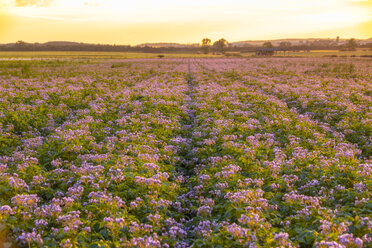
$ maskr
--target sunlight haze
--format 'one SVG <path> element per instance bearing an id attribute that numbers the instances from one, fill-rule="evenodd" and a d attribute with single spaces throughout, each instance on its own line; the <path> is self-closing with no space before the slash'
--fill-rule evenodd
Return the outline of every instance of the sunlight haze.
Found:
<path id="1" fill-rule="evenodd" d="M 337 36 L 344 38 L 372 38 L 372 1 L 332 0 L 305 0 L 301 1 L 289 0 L 265 0 L 259 1 L 247 0 L 215 1 L 207 0 L 203 1 L 189 0 L 172 1 L 166 0 L 155 1 L 143 0 L 133 1 L 105 0 L 0 0 L 0 43 L 22 40 L 29 42 L 43 42 L 55 40 L 116 44 L 129 44 L 133 45 L 148 42 L 168 42 L 191 43 L 199 42 L 204 36 L 215 40 L 223 37 L 229 41 L 258 40 L 285 38 L 333 38 Z"/>

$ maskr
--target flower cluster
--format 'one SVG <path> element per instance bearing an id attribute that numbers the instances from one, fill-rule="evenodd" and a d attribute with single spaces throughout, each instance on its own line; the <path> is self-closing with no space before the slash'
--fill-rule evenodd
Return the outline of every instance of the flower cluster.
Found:
<path id="1" fill-rule="evenodd" d="M 17 74 L 18 67 L 10 60 L 0 77 L 0 225 L 7 231 L 6 235 L 21 247 L 275 247 L 370 247 L 372 239 L 370 232 L 372 224 L 370 215 L 371 197 L 371 107 L 371 83 L 366 75 L 371 75 L 371 68 L 364 59 L 353 62 L 361 68 L 349 75 L 340 67 L 327 71 L 334 61 L 329 58 L 258 59 L 229 58 L 224 59 L 129 59 L 121 62 L 122 66 L 111 67 L 112 61 L 34 61 L 33 74 L 27 77 Z"/>

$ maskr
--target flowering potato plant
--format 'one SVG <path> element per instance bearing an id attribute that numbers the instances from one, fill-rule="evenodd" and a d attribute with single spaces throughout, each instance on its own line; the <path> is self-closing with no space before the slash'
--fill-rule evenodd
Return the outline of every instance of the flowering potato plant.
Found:
<path id="1" fill-rule="evenodd" d="M 371 142 L 371 70 L 366 60 L 355 61 L 352 73 L 346 73 L 342 66 L 327 71 L 325 64 L 334 65 L 332 59 L 303 59 L 201 59 L 189 61 L 185 59 L 135 59 L 120 61 L 34 63 L 27 75 L 18 72 L 19 68 L 9 65 L 0 78 L 0 234 L 15 247 L 266 247 L 369 247 L 371 243 L 372 214 L 371 189 L 372 185 Z"/>

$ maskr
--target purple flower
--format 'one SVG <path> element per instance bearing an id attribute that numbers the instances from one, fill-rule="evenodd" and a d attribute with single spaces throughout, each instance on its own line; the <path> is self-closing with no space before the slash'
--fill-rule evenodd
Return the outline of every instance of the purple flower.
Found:
<path id="1" fill-rule="evenodd" d="M 36 207 L 39 200 L 38 196 L 36 194 L 32 194 L 30 195 L 20 195 L 14 196 L 11 200 L 13 204 L 17 206 L 21 206 L 27 208 L 31 208 Z"/>
<path id="2" fill-rule="evenodd" d="M 20 243 L 27 244 L 36 243 L 41 246 L 43 243 L 43 241 L 40 234 L 39 234 L 34 231 L 29 233 L 23 232 L 20 236 L 19 235 L 17 239 Z"/>
<path id="3" fill-rule="evenodd" d="M 12 208 L 10 206 L 6 205 L 2 206 L 0 208 L 0 214 L 9 215 L 13 214 Z"/>

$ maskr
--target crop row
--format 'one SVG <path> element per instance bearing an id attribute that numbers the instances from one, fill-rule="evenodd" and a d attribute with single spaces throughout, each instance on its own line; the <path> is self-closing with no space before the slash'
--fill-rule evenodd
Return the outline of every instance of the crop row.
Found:
<path id="1" fill-rule="evenodd" d="M 288 61 L 229 59 L 208 59 L 189 61 L 180 59 L 114 61 L 58 64 L 53 67 L 42 67 L 42 62 L 29 69 L 31 73 L 23 74 L 10 66 L 0 79 L 0 228 L 10 240 L 22 247 L 272 247 L 367 247 L 372 239 L 369 232 L 372 227 L 370 194 L 372 185 L 372 168 L 369 161 L 371 138 L 369 81 L 355 72 L 354 79 L 304 73 L 320 67 L 312 60 L 301 59 L 302 65 L 297 68 Z M 365 76 L 369 66 L 359 62 Z"/>

